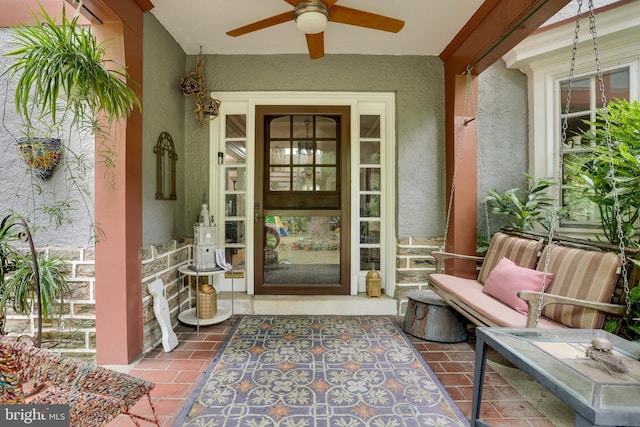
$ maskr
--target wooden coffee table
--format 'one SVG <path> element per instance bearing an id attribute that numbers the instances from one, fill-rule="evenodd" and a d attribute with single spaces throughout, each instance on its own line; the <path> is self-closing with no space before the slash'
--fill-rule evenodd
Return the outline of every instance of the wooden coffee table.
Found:
<path id="1" fill-rule="evenodd" d="M 476 352 L 471 426 L 486 426 L 479 418 L 487 352 L 489 346 L 542 385 L 575 410 L 575 426 L 640 426 L 640 344 L 628 341 L 602 330 L 570 329 L 519 329 L 490 327 L 476 328 Z M 603 338 L 609 340 L 614 346 L 613 354 L 619 358 L 627 369 L 628 373 L 617 373 L 603 369 L 602 363 L 587 358 L 585 353 L 593 338 Z"/>

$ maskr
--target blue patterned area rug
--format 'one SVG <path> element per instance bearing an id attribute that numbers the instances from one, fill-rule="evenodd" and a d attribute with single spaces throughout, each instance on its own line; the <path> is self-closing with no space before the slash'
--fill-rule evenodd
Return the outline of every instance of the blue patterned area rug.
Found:
<path id="1" fill-rule="evenodd" d="M 241 318 L 223 347 L 202 376 L 194 392 L 176 420 L 175 426 L 245 427 L 333 427 L 468 426 L 468 421 L 448 395 L 434 374 L 392 318 L 375 316 L 246 316 Z"/>

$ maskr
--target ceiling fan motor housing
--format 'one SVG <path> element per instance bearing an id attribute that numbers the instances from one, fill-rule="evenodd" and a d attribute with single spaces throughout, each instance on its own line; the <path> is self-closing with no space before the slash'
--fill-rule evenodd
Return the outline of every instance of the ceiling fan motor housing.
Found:
<path id="1" fill-rule="evenodd" d="M 319 0 L 309 0 L 307 1 L 302 1 L 296 5 L 294 16 L 295 21 L 299 30 L 307 34 L 316 34 L 324 31 L 329 17 L 329 13 L 325 4 Z"/>

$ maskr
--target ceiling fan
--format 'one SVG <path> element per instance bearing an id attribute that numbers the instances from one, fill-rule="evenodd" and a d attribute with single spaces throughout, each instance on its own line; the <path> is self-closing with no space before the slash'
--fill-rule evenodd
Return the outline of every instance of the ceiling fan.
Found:
<path id="1" fill-rule="evenodd" d="M 295 7 L 294 11 L 286 12 L 228 31 L 227 35 L 235 37 L 289 21 L 295 21 L 298 29 L 306 35 L 310 59 L 316 59 L 324 56 L 324 33 L 328 21 L 397 33 L 404 27 L 404 21 L 356 9 L 335 5 L 338 0 L 283 0 Z"/>

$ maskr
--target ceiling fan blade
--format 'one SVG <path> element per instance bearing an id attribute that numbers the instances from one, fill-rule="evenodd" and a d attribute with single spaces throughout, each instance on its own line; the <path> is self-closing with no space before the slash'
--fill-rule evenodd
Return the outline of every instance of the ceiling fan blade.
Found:
<path id="1" fill-rule="evenodd" d="M 229 31 L 226 34 L 230 36 L 235 37 L 266 28 L 272 26 L 286 22 L 294 20 L 294 11 L 290 11 L 277 15 L 273 16 Z"/>
<path id="2" fill-rule="evenodd" d="M 336 5 L 334 5 L 329 12 L 329 21 L 352 25 L 396 33 L 400 31 L 404 25 L 404 21 L 364 11 Z"/>
<path id="3" fill-rule="evenodd" d="M 324 56 L 324 33 L 320 33 L 312 34 L 306 34 L 306 38 L 309 52 L 310 59 L 315 59 L 320 58 Z"/>
<path id="4" fill-rule="evenodd" d="M 283 0 L 286 2 L 295 7 L 296 5 L 302 1 L 306 1 L 304 0 Z"/>

